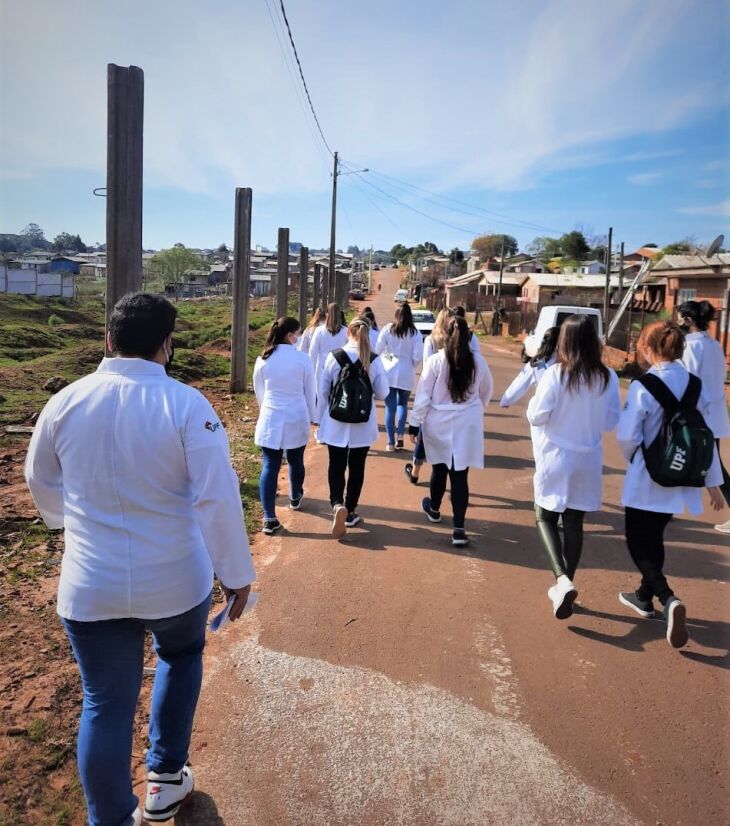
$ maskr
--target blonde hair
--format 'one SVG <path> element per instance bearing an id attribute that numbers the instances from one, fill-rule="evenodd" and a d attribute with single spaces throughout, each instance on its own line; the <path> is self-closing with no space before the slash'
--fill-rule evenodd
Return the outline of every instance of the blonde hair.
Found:
<path id="1" fill-rule="evenodd" d="M 448 308 L 442 308 L 438 314 L 434 326 L 430 335 L 436 351 L 442 350 L 445 346 L 448 333 L 447 329 L 449 322 L 454 315 L 454 311 Z"/>
<path id="2" fill-rule="evenodd" d="M 312 316 L 306 328 L 315 328 L 324 322 L 326 318 L 326 311 L 321 307 L 317 307 Z"/>
<path id="3" fill-rule="evenodd" d="M 359 359 L 366 373 L 370 372 L 371 353 L 370 340 L 370 332 L 371 328 L 366 319 L 358 318 L 352 320 L 348 326 L 348 333 L 357 343 Z"/>

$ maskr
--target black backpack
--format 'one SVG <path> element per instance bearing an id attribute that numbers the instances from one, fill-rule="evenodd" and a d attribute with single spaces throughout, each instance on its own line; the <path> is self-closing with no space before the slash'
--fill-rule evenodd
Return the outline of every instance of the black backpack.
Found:
<path id="1" fill-rule="evenodd" d="M 659 433 L 650 445 L 642 443 L 641 447 L 648 473 L 654 482 L 665 487 L 704 487 L 706 476 L 714 457 L 714 437 L 697 408 L 701 390 L 701 380 L 690 373 L 688 386 L 679 401 L 659 377 L 652 374 L 647 374 L 637 379 L 663 408 L 664 416 Z"/>
<path id="2" fill-rule="evenodd" d="M 336 349 L 332 353 L 341 369 L 339 375 L 330 392 L 329 405 L 329 414 L 331 418 L 337 421 L 354 424 L 367 422 L 370 417 L 373 400 L 373 390 L 370 378 L 359 358 L 353 363 L 343 349 Z M 371 354 L 371 364 L 377 356 Z"/>

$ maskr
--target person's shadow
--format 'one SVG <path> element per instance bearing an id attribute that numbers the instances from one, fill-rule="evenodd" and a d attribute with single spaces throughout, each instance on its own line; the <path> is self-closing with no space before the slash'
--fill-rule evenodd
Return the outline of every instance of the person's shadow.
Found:
<path id="1" fill-rule="evenodd" d="M 225 822 L 219 814 L 217 807 L 214 801 L 208 794 L 199 791 L 195 791 L 190 802 L 181 809 L 175 817 L 175 826 L 225 826 Z"/>

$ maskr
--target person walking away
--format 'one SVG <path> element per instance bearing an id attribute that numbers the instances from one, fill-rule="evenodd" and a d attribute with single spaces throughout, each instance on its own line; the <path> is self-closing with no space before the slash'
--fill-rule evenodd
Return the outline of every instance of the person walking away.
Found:
<path id="1" fill-rule="evenodd" d="M 326 359 L 319 386 L 318 417 L 320 441 L 328 446 L 329 458 L 328 478 L 333 517 L 332 536 L 341 539 L 348 527 L 353 527 L 361 521 L 357 509 L 364 481 L 365 465 L 368 451 L 379 435 L 374 400 L 384 400 L 390 390 L 382 361 L 370 350 L 369 325 L 364 319 L 357 318 L 348 325 L 348 339 L 345 347 L 331 352 Z M 357 405 L 351 404 L 357 400 L 361 402 Z"/>
<path id="2" fill-rule="evenodd" d="M 706 423 L 713 433 L 717 443 L 718 454 L 720 454 L 720 439 L 730 438 L 730 420 L 725 393 L 725 381 L 727 370 L 724 353 L 721 344 L 710 337 L 708 331 L 709 324 L 715 318 L 715 308 L 707 301 L 686 301 L 678 309 L 678 315 L 682 328 L 687 331 L 682 361 L 688 371 L 699 378 L 702 383 L 702 398 L 707 412 Z M 720 455 L 720 464 L 723 480 L 720 489 L 726 503 L 730 506 L 730 477 Z M 723 533 L 730 533 L 730 519 L 723 523 L 715 525 L 715 529 Z"/>
<path id="3" fill-rule="evenodd" d="M 260 411 L 254 435 L 254 443 L 261 448 L 263 465 L 259 485 L 263 514 L 263 532 L 271 535 L 282 527 L 276 515 L 275 505 L 278 476 L 284 452 L 286 450 L 290 487 L 290 510 L 299 510 L 303 499 L 305 474 L 304 453 L 310 434 L 310 423 L 316 419 L 316 391 L 313 365 L 308 355 L 295 348 L 300 323 L 292 317 L 282 317 L 272 323 L 261 355 L 256 360 L 253 375 L 253 385 Z"/>
<path id="4" fill-rule="evenodd" d="M 674 514 L 690 513 L 698 516 L 702 511 L 702 487 L 707 485 L 712 507 L 719 511 L 724 502 L 720 488 L 722 473 L 718 452 L 713 440 L 711 428 L 704 426 L 712 417 L 711 401 L 702 393 L 698 378 L 689 373 L 682 360 L 685 342 L 678 326 L 670 321 L 655 321 L 643 328 L 637 343 L 637 356 L 650 367 L 647 374 L 630 385 L 626 404 L 620 416 L 617 432 L 618 441 L 628 465 L 621 498 L 625 509 L 625 533 L 628 550 L 642 577 L 638 590 L 619 594 L 619 601 L 643 617 L 654 617 L 654 596 L 661 602 L 665 619 L 667 641 L 677 649 L 688 642 L 685 605 L 675 596 L 663 572 L 665 553 L 663 537 L 665 528 Z M 650 451 L 661 431 L 666 432 L 665 424 L 675 410 L 681 410 L 685 425 L 698 425 L 706 430 L 710 467 L 694 481 L 699 486 L 679 484 L 673 479 L 671 487 L 660 483 L 669 481 L 658 475 Z M 684 462 L 676 464 L 678 469 L 696 467 L 695 459 L 683 451 Z M 660 443 L 661 453 L 666 455 L 666 446 Z"/>
<path id="5" fill-rule="evenodd" d="M 325 323 L 314 331 L 310 341 L 309 354 L 314 367 L 316 384 L 318 387 L 325 361 L 330 352 L 335 349 L 343 347 L 347 341 L 347 328 L 343 322 L 343 314 L 338 304 L 330 303 L 327 308 Z"/>
<path id="6" fill-rule="evenodd" d="M 447 336 L 447 326 L 453 315 L 452 311 L 444 307 L 437 315 L 431 334 L 424 339 L 423 361 L 424 365 L 433 354 L 443 349 Z M 404 470 L 407 477 L 412 484 L 417 485 L 419 480 L 420 470 L 426 458 L 424 445 L 420 429 L 411 423 L 409 430 L 414 446 L 412 461 L 405 464 Z"/>
<path id="7" fill-rule="evenodd" d="M 396 308 L 394 322 L 386 324 L 380 332 L 376 346 L 376 352 L 384 357 L 384 366 L 387 372 L 390 390 L 385 400 L 385 424 L 387 439 L 386 451 L 391 452 L 403 448 L 405 428 L 409 398 L 416 381 L 416 368 L 423 358 L 423 339 L 414 324 L 410 305 L 405 301 Z"/>
<path id="8" fill-rule="evenodd" d="M 537 527 L 556 581 L 548 591 L 555 618 L 565 619 L 572 615 L 572 605 L 578 593 L 573 582 L 582 551 L 584 513 L 599 510 L 601 505 L 603 460 L 602 440 L 604 432 L 612 431 L 617 424 L 620 407 L 619 383 L 616 374 L 604 366 L 601 359 L 601 346 L 593 324 L 586 315 L 573 315 L 564 322 L 559 334 L 557 363 L 546 370 L 527 409 L 527 418 L 531 426 L 539 429 L 539 436 L 533 439 L 535 462 L 534 487 Z M 562 522 L 564 537 L 561 541 L 558 525 Z"/>
<path id="9" fill-rule="evenodd" d="M 480 351 L 479 341 L 475 333 L 470 328 L 470 340 L 469 338 L 470 349 L 474 352 L 479 353 Z M 453 314 L 466 320 L 466 309 L 460 305 L 453 309 Z"/>
<path id="10" fill-rule="evenodd" d="M 326 312 L 322 307 L 317 307 L 314 312 L 307 326 L 301 336 L 298 342 L 297 348 L 301 352 L 309 354 L 310 346 L 312 337 L 316 329 L 317 329 L 325 323 L 326 316 Z"/>
<path id="11" fill-rule="evenodd" d="M 371 351 L 374 352 L 376 347 L 379 333 L 377 322 L 373 310 L 368 306 L 363 309 L 359 317 L 366 319 L 365 320 L 369 323 L 370 327 L 369 337 L 370 339 Z"/>
<path id="12" fill-rule="evenodd" d="M 526 363 L 503 394 L 500 401 L 500 407 L 506 408 L 514 404 L 521 399 L 530 388 L 537 385 L 547 369 L 557 361 L 557 344 L 560 331 L 559 327 L 552 327 L 547 330 L 543 337 L 540 347 L 535 356 Z"/>
<path id="13" fill-rule="evenodd" d="M 144 817 L 153 822 L 172 818 L 194 789 L 193 772 L 187 764 L 191 732 L 202 679 L 202 655 L 215 570 L 227 597 L 236 596 L 229 616 L 235 621 L 244 609 L 255 574 L 244 526 L 238 480 L 231 466 L 228 441 L 218 415 L 200 392 L 165 375 L 172 356 L 176 309 L 161 296 L 138 293 L 120 298 L 110 315 L 107 345 L 113 357 L 103 359 L 96 372 L 70 384 L 50 399 L 39 416 L 28 450 L 24 476 L 47 527 L 65 530 L 65 545 L 58 588 L 57 609 L 81 673 L 84 697 L 78 736 L 77 762 L 91 826 L 142 823 L 132 786 L 131 765 L 134 714 L 142 681 L 146 631 L 150 631 L 157 658 L 149 721 L 148 778 Z"/>
<path id="14" fill-rule="evenodd" d="M 441 522 L 440 509 L 448 478 L 450 482 L 453 513 L 452 545 L 465 546 L 469 541 L 465 532 L 465 517 L 468 506 L 468 473 L 470 467 L 484 468 L 483 418 L 485 409 L 491 398 L 493 382 L 490 370 L 482 356 L 471 351 L 469 344 L 470 331 L 464 318 L 455 317 L 449 322 L 445 347 L 426 362 L 417 391 L 410 421 L 420 426 L 427 458 L 431 465 L 430 496 L 423 499 L 422 508 L 431 523 Z"/>

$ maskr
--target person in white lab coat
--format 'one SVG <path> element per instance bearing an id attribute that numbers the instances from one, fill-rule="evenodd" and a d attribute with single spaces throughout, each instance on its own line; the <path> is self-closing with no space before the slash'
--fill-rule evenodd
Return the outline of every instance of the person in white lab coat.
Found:
<path id="1" fill-rule="evenodd" d="M 539 349 L 535 356 L 526 363 L 503 394 L 500 401 L 500 407 L 506 408 L 519 401 L 530 388 L 537 385 L 547 369 L 557 361 L 557 344 L 560 331 L 560 327 L 553 327 L 548 329 L 544 335 Z"/>
<path id="2" fill-rule="evenodd" d="M 157 657 L 149 725 L 148 780 L 145 813 L 152 820 L 169 819 L 193 790 L 193 772 L 187 764 L 189 744 L 202 676 L 202 659 L 214 569 L 228 598 L 236 596 L 229 617 L 236 620 L 244 609 L 255 575 L 244 524 L 238 480 L 231 466 L 228 440 L 218 416 L 202 393 L 165 375 L 171 360 L 176 309 L 161 296 L 138 293 L 122 297 L 111 311 L 107 344 L 114 357 L 104 358 L 96 372 L 70 384 L 49 400 L 36 423 L 26 459 L 25 477 L 42 518 L 51 529 L 65 528 L 65 542 L 56 605 L 81 673 L 84 698 L 78 736 L 77 762 L 91 826 L 142 822 L 131 778 L 132 734 L 145 657 L 145 632 L 150 630 Z"/>
<path id="3" fill-rule="evenodd" d="M 357 509 L 364 481 L 365 465 L 369 449 L 377 439 L 378 431 L 374 399 L 383 400 L 389 392 L 388 381 L 380 358 L 371 353 L 369 336 L 370 326 L 366 320 L 357 318 L 348 325 L 348 339 L 345 347 L 329 354 L 324 365 L 319 385 L 318 404 L 319 440 L 328 446 L 329 458 L 328 478 L 333 517 L 332 535 L 339 539 L 344 535 L 348 527 L 353 527 L 361 521 Z M 331 393 L 343 369 L 337 359 L 338 352 L 355 364 L 359 361 L 368 378 L 372 391 L 370 415 L 367 421 L 352 423 L 335 420 L 330 416 L 329 407 Z"/>
<path id="4" fill-rule="evenodd" d="M 625 508 L 625 528 L 627 545 L 633 561 L 642 575 L 640 586 L 636 591 L 620 593 L 619 600 L 643 617 L 654 617 L 653 598 L 659 598 L 666 622 L 666 634 L 670 645 L 679 649 L 688 641 L 685 606 L 674 594 L 663 573 L 665 551 L 663 539 L 664 530 L 674 514 L 689 513 L 696 515 L 702 513 L 702 489 L 694 487 L 664 487 L 653 481 L 647 469 L 641 445 L 650 445 L 658 435 L 664 419 L 664 411 L 659 401 L 637 380 L 629 388 L 627 401 L 619 419 L 617 436 L 623 455 L 629 462 L 623 488 L 622 503 Z M 656 321 L 643 328 L 637 343 L 637 356 L 650 366 L 649 374 L 659 378 L 675 398 L 681 399 L 689 383 L 689 373 L 681 360 L 685 346 L 682 334 L 677 325 L 668 321 Z M 712 507 L 718 511 L 724 505 L 719 486 L 723 478 L 717 449 L 706 479 Z M 709 401 L 701 393 L 698 408 L 708 424 L 711 413 Z"/>
<path id="5" fill-rule="evenodd" d="M 368 305 L 361 312 L 360 317 L 365 319 L 370 324 L 370 335 L 369 333 L 371 350 L 374 353 L 377 345 L 377 341 L 379 334 L 379 330 L 374 312 Z"/>
<path id="6" fill-rule="evenodd" d="M 390 391 L 385 400 L 385 426 L 387 438 L 386 451 L 391 452 L 404 447 L 404 437 L 409 398 L 416 382 L 416 368 L 421 363 L 423 354 L 423 338 L 414 325 L 410 304 L 405 302 L 397 306 L 394 322 L 386 324 L 380 332 L 375 349 L 383 357 L 383 361 L 388 377 Z"/>
<path id="7" fill-rule="evenodd" d="M 257 358 L 253 374 L 253 385 L 260 411 L 253 442 L 262 449 L 262 470 L 260 478 L 260 496 L 263 509 L 263 533 L 272 534 L 282 527 L 276 516 L 275 502 L 278 476 L 284 451 L 286 452 L 290 485 L 290 510 L 300 510 L 304 491 L 303 486 L 305 477 L 304 452 L 310 433 L 310 423 L 316 419 L 316 390 L 312 362 L 308 355 L 295 349 L 295 345 L 300 327 L 298 320 L 291 317 L 283 317 L 273 322 L 267 337 L 262 355 Z"/>
<path id="8" fill-rule="evenodd" d="M 431 522 L 441 522 L 440 509 L 448 477 L 450 481 L 453 516 L 452 544 L 458 546 L 469 544 L 465 529 L 465 517 L 468 506 L 468 473 L 470 467 L 484 468 L 483 418 L 485 409 L 491 398 L 493 382 L 490 370 L 482 356 L 472 352 L 469 346 L 470 331 L 465 319 L 454 317 L 449 323 L 445 347 L 426 361 L 417 391 L 411 416 L 411 423 L 421 428 L 427 459 L 431 464 L 430 496 L 423 499 L 422 508 Z"/>
<path id="9" fill-rule="evenodd" d="M 602 442 L 603 434 L 616 428 L 620 408 L 619 382 L 615 373 L 604 366 L 601 359 L 601 346 L 591 320 L 586 315 L 572 315 L 561 327 L 558 343 L 558 361 L 545 372 L 527 409 L 527 419 L 534 428 L 540 428 L 540 439 L 533 439 L 535 454 L 534 490 L 537 527 L 557 582 L 548 591 L 556 619 L 571 617 L 573 603 L 577 595 L 573 580 L 581 556 L 583 541 L 583 523 L 586 512 L 599 510 L 601 505 L 603 458 Z M 559 522 L 563 525 L 564 541 L 560 537 Z"/>
<path id="10" fill-rule="evenodd" d="M 424 340 L 423 361 L 424 365 L 433 354 L 443 349 L 448 335 L 447 325 L 453 316 L 453 312 L 447 308 L 443 308 L 438 312 L 432 331 Z M 426 457 L 424 444 L 420 429 L 410 424 L 411 438 L 416 438 L 411 462 L 406 463 L 404 470 L 407 477 L 412 484 L 417 485 L 419 480 L 420 471 Z"/>
<path id="11" fill-rule="evenodd" d="M 326 312 L 322 307 L 317 307 L 314 312 L 307 326 L 298 340 L 297 349 L 301 352 L 309 354 L 310 346 L 312 337 L 316 329 L 325 324 Z"/>
<path id="12" fill-rule="evenodd" d="M 702 385 L 702 398 L 707 404 L 707 413 L 706 422 L 715 437 L 718 449 L 720 452 L 720 439 L 730 438 L 730 420 L 725 393 L 725 380 L 727 369 L 724 352 L 719 342 L 711 338 L 708 333 L 709 324 L 715 318 L 715 308 L 707 301 L 686 301 L 678 307 L 678 315 L 682 328 L 687 331 L 682 361 L 689 372 L 701 379 Z M 726 503 L 730 505 L 730 477 L 720 458 L 723 481 L 720 489 Z M 730 520 L 714 526 L 719 532 L 730 533 Z"/>
<path id="13" fill-rule="evenodd" d="M 337 303 L 329 303 L 325 323 L 316 329 L 312 336 L 309 348 L 309 354 L 314 367 L 316 384 L 319 385 L 325 361 L 330 353 L 335 349 L 343 347 L 347 341 L 347 328 L 344 323 L 342 311 Z"/>

